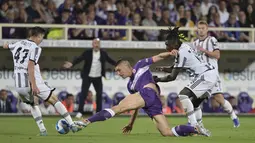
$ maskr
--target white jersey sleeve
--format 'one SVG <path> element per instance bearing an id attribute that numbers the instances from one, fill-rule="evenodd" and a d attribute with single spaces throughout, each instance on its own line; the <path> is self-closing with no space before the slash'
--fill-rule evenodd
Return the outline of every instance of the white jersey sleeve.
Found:
<path id="1" fill-rule="evenodd" d="M 12 44 L 8 44 L 8 47 L 10 51 L 11 51 L 15 48 L 16 44 L 17 43 L 10 43 Z"/>
<path id="2" fill-rule="evenodd" d="M 37 64 L 41 53 L 41 48 L 39 47 L 35 47 L 30 49 L 31 50 L 29 58 L 29 60 L 36 62 L 34 63 Z"/>
<path id="3" fill-rule="evenodd" d="M 211 37 L 211 41 L 209 42 L 211 42 L 213 51 L 216 50 L 220 50 L 218 41 L 217 40 L 215 37 Z"/>

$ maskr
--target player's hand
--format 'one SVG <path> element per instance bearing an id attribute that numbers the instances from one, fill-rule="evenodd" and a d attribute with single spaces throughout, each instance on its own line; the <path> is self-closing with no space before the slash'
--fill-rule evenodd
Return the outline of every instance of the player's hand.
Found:
<path id="1" fill-rule="evenodd" d="M 3 47 L 4 49 L 8 49 L 8 43 L 4 43 Z"/>
<path id="2" fill-rule="evenodd" d="M 122 130 L 122 133 L 125 134 L 130 134 L 130 133 L 132 130 L 133 126 L 130 124 L 126 125 Z"/>
<path id="3" fill-rule="evenodd" d="M 175 56 L 177 56 L 178 52 L 178 50 L 174 49 L 170 52 L 170 55 Z"/>
<path id="4" fill-rule="evenodd" d="M 32 84 L 32 95 L 34 96 L 38 95 L 40 91 L 39 90 L 37 86 L 35 85 L 33 86 Z"/>
<path id="5" fill-rule="evenodd" d="M 72 67 L 74 65 L 70 62 L 66 61 L 63 66 L 63 67 L 68 69 Z"/>

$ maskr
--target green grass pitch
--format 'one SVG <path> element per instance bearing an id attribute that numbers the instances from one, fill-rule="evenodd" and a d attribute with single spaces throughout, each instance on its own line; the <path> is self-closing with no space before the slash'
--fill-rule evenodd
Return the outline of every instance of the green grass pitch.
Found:
<path id="1" fill-rule="evenodd" d="M 133 143 L 188 143 L 255 143 L 255 127 L 254 123 L 255 119 L 252 117 L 240 117 L 241 126 L 237 129 L 233 128 L 231 120 L 227 117 L 204 117 L 204 123 L 207 128 L 211 130 L 212 134 L 212 137 L 204 137 L 200 136 L 192 137 L 182 137 L 177 138 L 173 137 L 162 137 L 158 132 L 155 127 L 153 123 L 149 118 L 143 117 L 138 117 L 133 130 L 130 135 L 123 135 L 121 132 L 122 127 L 128 123 L 129 118 L 125 117 L 118 117 L 104 122 L 100 122 L 93 124 L 79 132 L 74 134 L 70 132 L 66 135 L 61 135 L 56 132 L 55 127 L 56 121 L 61 118 L 51 117 L 44 118 L 44 122 L 48 131 L 48 136 L 44 137 L 36 136 L 38 134 L 38 130 L 36 125 L 32 117 L 0 117 L 0 142 L 3 143 Z M 170 125 L 173 126 L 179 124 L 184 124 L 186 120 L 184 117 L 168 117 Z"/>

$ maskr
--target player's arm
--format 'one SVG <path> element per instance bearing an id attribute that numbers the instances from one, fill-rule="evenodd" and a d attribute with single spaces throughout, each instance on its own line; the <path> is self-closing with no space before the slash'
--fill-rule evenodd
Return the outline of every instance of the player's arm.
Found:
<path id="1" fill-rule="evenodd" d="M 152 57 L 153 63 L 159 62 L 160 61 L 168 57 L 172 56 L 176 56 L 178 52 L 177 50 L 173 50 L 170 52 L 164 52 L 159 54 Z"/>
<path id="2" fill-rule="evenodd" d="M 35 48 L 31 48 L 31 51 L 29 56 L 28 67 L 28 75 L 29 81 L 31 85 L 32 90 L 32 94 L 35 95 L 39 93 L 39 89 L 38 89 L 36 84 L 35 75 L 34 70 L 35 72 L 35 66 L 37 63 L 38 62 L 41 50 L 39 47 L 33 47 Z"/>
<path id="3" fill-rule="evenodd" d="M 136 109 L 134 113 L 132 115 L 130 119 L 130 120 L 129 124 L 125 126 L 122 130 L 123 133 L 126 134 L 130 133 L 131 132 L 135 121 L 138 114 L 138 110 L 140 109 Z"/>
<path id="4" fill-rule="evenodd" d="M 7 49 L 12 50 L 15 48 L 15 44 L 4 43 L 3 48 L 3 49 Z"/>
<path id="5" fill-rule="evenodd" d="M 31 60 L 29 60 L 28 65 L 28 78 L 31 85 L 32 93 L 33 95 L 37 95 L 39 93 L 39 89 L 37 88 L 35 78 L 34 72 L 35 68 L 34 70 L 35 64 L 35 62 Z"/>
<path id="6" fill-rule="evenodd" d="M 218 43 L 217 39 L 213 37 L 210 41 L 213 47 L 213 51 L 209 51 L 205 49 L 201 48 L 200 51 L 204 53 L 208 56 L 212 58 L 219 59 L 220 59 L 220 52 Z"/>
<path id="7" fill-rule="evenodd" d="M 168 75 L 164 77 L 159 77 L 161 78 L 157 77 L 154 77 L 155 82 L 167 82 L 174 81 L 177 77 L 181 70 L 181 68 L 173 68 L 171 74 Z"/>
<path id="8" fill-rule="evenodd" d="M 219 49 L 215 50 L 211 52 L 205 49 L 201 50 L 203 52 L 208 56 L 212 58 L 219 59 L 220 59 L 220 53 Z"/>
<path id="9" fill-rule="evenodd" d="M 176 50 L 171 51 L 173 52 L 167 52 L 161 53 L 157 55 L 153 56 L 149 58 L 144 58 L 146 59 L 139 60 L 135 66 L 136 67 L 143 68 L 141 67 L 149 66 L 154 63 L 158 62 L 170 56 L 174 56 L 177 55 L 178 51 Z"/>
<path id="10" fill-rule="evenodd" d="M 4 49 L 8 49 L 9 48 L 8 43 L 4 43 L 3 47 Z"/>
<path id="11" fill-rule="evenodd" d="M 186 64 L 187 60 L 187 57 L 185 57 L 189 55 L 187 55 L 187 51 L 184 51 L 180 54 L 181 53 L 177 54 L 177 55 L 175 59 L 175 63 L 171 72 L 172 73 L 164 77 L 158 78 L 159 77 L 154 77 L 155 82 L 169 82 L 175 80 L 180 72 L 181 72 Z"/>
<path id="12" fill-rule="evenodd" d="M 138 114 L 138 110 L 140 109 L 136 109 L 134 113 L 132 115 L 130 119 L 129 125 L 130 124 L 132 126 L 133 126 Z"/>
<path id="13" fill-rule="evenodd" d="M 167 73 L 171 73 L 174 67 L 174 65 L 170 66 L 164 66 L 156 67 L 157 72 L 158 71 L 162 71 Z"/>

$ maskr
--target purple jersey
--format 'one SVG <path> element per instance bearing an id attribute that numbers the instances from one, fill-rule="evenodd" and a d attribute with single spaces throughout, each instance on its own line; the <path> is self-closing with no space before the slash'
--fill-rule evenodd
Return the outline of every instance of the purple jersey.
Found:
<path id="1" fill-rule="evenodd" d="M 129 81 L 127 85 L 128 91 L 132 94 L 141 90 L 146 85 L 150 83 L 155 83 L 155 81 L 153 79 L 151 71 L 149 70 L 149 66 L 153 63 L 153 59 L 151 58 L 144 58 L 146 59 L 139 60 L 135 65 L 133 68 L 133 75 L 131 76 Z"/>

